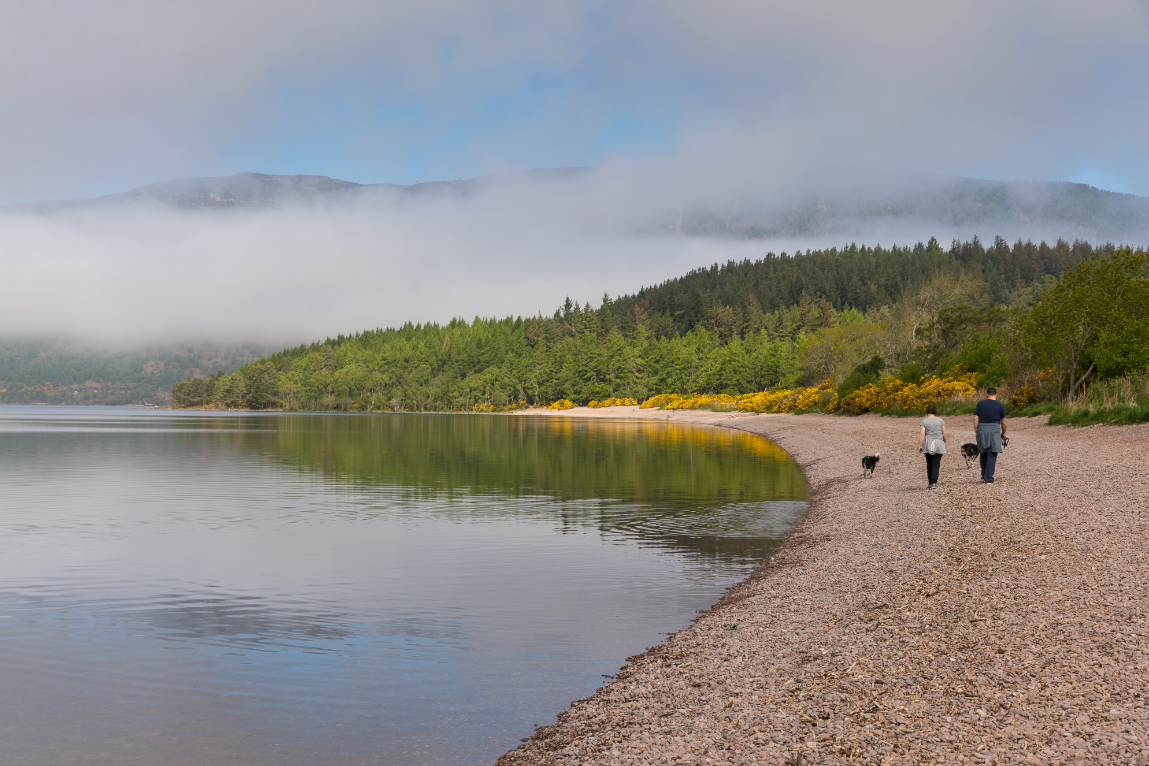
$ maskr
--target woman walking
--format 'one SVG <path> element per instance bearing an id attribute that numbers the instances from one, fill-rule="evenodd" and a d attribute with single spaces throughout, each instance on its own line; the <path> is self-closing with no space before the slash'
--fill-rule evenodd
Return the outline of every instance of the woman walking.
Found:
<path id="1" fill-rule="evenodd" d="M 947 435 L 944 421 L 937 414 L 936 404 L 932 403 L 927 406 L 926 412 L 928 416 L 921 421 L 919 441 L 919 451 L 925 455 L 927 467 L 928 488 L 933 489 L 937 488 L 941 459 L 946 450 Z"/>

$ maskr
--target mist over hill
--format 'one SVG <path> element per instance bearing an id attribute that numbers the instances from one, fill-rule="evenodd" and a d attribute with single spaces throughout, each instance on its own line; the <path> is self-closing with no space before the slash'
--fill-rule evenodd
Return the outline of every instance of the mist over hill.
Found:
<path id="1" fill-rule="evenodd" d="M 872 187 L 856 181 L 838 188 L 770 194 L 769 201 L 749 190 L 693 196 L 680 188 L 677 199 L 661 193 L 648 204 L 635 204 L 630 225 L 636 233 L 743 239 L 747 240 L 884 234 L 906 240 L 905 227 L 930 227 L 986 235 L 1001 233 L 1013 238 L 1032 231 L 1034 240 L 1051 236 L 1143 244 L 1149 241 L 1149 198 L 1112 192 L 1079 183 L 1023 181 L 1001 182 L 958 177 L 916 177 L 897 184 L 875 182 Z M 180 179 L 155 183 L 121 193 L 83 199 L 21 203 L 0 208 L 6 212 L 56 213 L 107 208 L 227 209 L 256 210 L 308 204 L 330 207 L 394 206 L 409 202 L 439 199 L 466 200 L 525 184 L 538 186 L 537 193 L 554 196 L 556 204 L 571 204 L 565 196 L 575 190 L 591 197 L 609 195 L 603 189 L 612 185 L 611 173 L 584 168 L 535 169 L 523 173 L 403 185 L 386 183 L 365 184 L 313 175 L 276 175 L 245 172 L 223 177 Z"/>
<path id="2" fill-rule="evenodd" d="M 745 211 L 733 208 L 724 216 L 716 210 L 685 212 L 674 222 L 675 231 L 694 236 L 732 236 L 753 239 L 789 238 L 852 233 L 860 228 L 897 234 L 899 224 L 935 226 L 939 229 L 1007 233 L 1017 237 L 1032 231 L 1035 240 L 1051 230 L 1068 239 L 1144 243 L 1149 242 L 1149 198 L 1106 191 L 1085 184 L 1025 181 L 1001 182 L 956 177 L 918 181 L 891 191 L 859 191 L 824 194 L 794 205 L 777 208 L 762 207 Z"/>
<path id="3" fill-rule="evenodd" d="M 91 198 L 56 201 L 38 201 L 5 206 L 4 210 L 34 212 L 43 214 L 115 206 L 150 205 L 181 209 L 257 209 L 289 204 L 312 202 L 348 203 L 361 201 L 395 203 L 409 198 L 443 196 L 465 198 L 498 181 L 498 177 L 482 177 L 463 180 L 426 182 L 410 185 L 383 183 L 365 184 L 313 175 L 281 175 L 241 172 L 230 176 L 180 179 L 158 182 L 120 193 Z M 576 176 L 583 168 L 531 170 L 521 176 L 530 179 L 566 178 Z"/>
<path id="4" fill-rule="evenodd" d="M 54 404 L 87 405 L 165 404 L 169 402 L 172 383 L 190 376 L 204 376 L 219 372 L 228 373 L 275 349 L 256 343 L 220 343 L 193 341 L 121 345 L 64 337 L 0 337 L 0 404 Z"/>

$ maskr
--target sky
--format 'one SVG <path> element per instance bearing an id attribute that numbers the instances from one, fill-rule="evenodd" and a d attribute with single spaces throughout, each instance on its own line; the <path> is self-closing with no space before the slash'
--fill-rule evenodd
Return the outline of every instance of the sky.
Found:
<path id="1" fill-rule="evenodd" d="M 913 173 L 952 174 L 1001 180 L 1066 180 L 1149 196 L 1149 2 L 805 2 L 586 2 L 542 4 L 517 0 L 425 0 L 421 3 L 354 0 L 205 0 L 195 3 L 49 1 L 0 5 L 0 203 L 101 195 L 171 178 L 229 175 L 241 171 L 318 174 L 360 182 L 413 183 L 572 165 L 612 170 L 630 201 L 676 193 L 678 205 L 748 193 L 780 198 L 828 184 L 888 182 Z M 390 298 L 393 311 L 322 312 L 336 297 L 321 295 L 311 321 L 291 332 L 319 332 L 326 325 L 394 323 L 419 306 L 404 295 L 474 293 L 473 273 L 461 267 L 482 252 L 500 252 L 499 266 L 538 273 L 531 295 L 544 311 L 566 293 L 553 274 L 597 262 L 589 250 L 610 252 L 619 277 L 578 282 L 589 295 L 640 287 L 627 280 L 672 276 L 710 245 L 604 241 L 602 231 L 571 233 L 572 216 L 541 215 L 558 227 L 544 236 L 535 225 L 519 232 L 521 217 L 497 214 L 508 227 L 477 244 L 396 220 L 360 231 L 364 237 L 390 237 L 389 249 L 430 264 Z M 0 226 L 1 265 L 11 270 L 16 250 L 122 279 L 126 296 L 142 258 L 169 279 L 171 239 L 230 255 L 224 260 L 268 279 L 302 280 L 282 267 L 310 252 L 293 247 L 236 249 L 235 221 L 201 228 L 160 217 L 146 221 L 74 221 L 34 235 L 34 222 Z M 533 301 L 511 300 L 525 281 L 458 303 L 459 313 L 534 313 Z M 21 326 L 83 325 L 82 314 L 39 294 L 42 312 L 21 320 Z M 475 234 L 474 214 L 451 209 L 427 227 Z M 107 324 L 109 332 L 144 323 L 176 327 L 160 308 Z M 566 210 L 603 204 L 603 196 L 586 192 L 581 199 L 563 199 Z M 348 268 L 381 256 L 342 254 L 335 259 Z M 423 313 L 442 321 L 452 305 L 445 298 Z M 0 333 L 15 326 L 15 309 L 0 312 Z M 323 233 L 332 223 L 317 218 L 306 224 Z M 220 322 L 246 320 L 221 308 Z"/>

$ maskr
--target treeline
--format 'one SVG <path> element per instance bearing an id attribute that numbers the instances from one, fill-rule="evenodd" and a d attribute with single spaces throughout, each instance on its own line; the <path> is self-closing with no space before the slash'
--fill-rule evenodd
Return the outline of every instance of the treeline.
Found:
<path id="1" fill-rule="evenodd" d="M 831 379 L 837 386 L 877 356 L 876 376 L 893 373 L 918 378 L 962 364 L 992 384 L 1021 377 L 1048 395 L 1071 391 L 1082 375 L 1060 369 L 1070 362 L 1052 362 L 1032 330 L 1025 336 L 1021 322 L 1037 299 L 1060 288 L 1059 275 L 1074 273 L 1078 263 L 1109 263 L 1126 251 L 1075 242 L 1005 244 L 999 237 L 988 250 L 976 239 L 941 250 L 936 240 L 906 248 L 855 247 L 778 256 L 711 267 L 613 301 L 606 295 L 598 309 L 568 300 L 550 317 L 460 320 L 369 331 L 283 351 L 229 374 L 186 380 L 172 387 L 173 404 L 195 406 L 375 411 L 469 411 L 483 405 L 501 409 L 520 403 L 535 405 L 566 399 L 580 403 L 612 397 L 644 399 L 655 394 L 697 392 L 738 394 Z M 1075 365 L 1091 353 L 1082 346 L 1073 358 Z M 1106 366 L 1105 374 L 1119 374 L 1123 363 Z M 1122 341 L 1136 349 L 1138 338 Z"/>

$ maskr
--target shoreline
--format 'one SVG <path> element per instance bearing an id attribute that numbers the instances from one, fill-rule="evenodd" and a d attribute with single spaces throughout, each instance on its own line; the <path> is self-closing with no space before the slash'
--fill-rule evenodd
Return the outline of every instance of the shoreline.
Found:
<path id="1" fill-rule="evenodd" d="M 1011 445 L 998 462 L 998 482 L 983 486 L 956 449 L 972 437 L 972 416 L 946 417 L 950 442 L 938 490 L 928 491 L 917 445 L 917 418 L 656 411 L 620 408 L 525 411 L 518 414 L 651 419 L 729 427 L 767 437 L 791 454 L 806 474 L 811 496 L 806 516 L 766 562 L 685 628 L 628 661 L 613 680 L 558 715 L 558 720 L 500 758 L 499 764 L 750 763 L 1149 763 L 1149 426 L 1046 427 L 1044 417 L 1010 420 Z M 882 454 L 874 479 L 861 479 L 861 455 Z"/>

